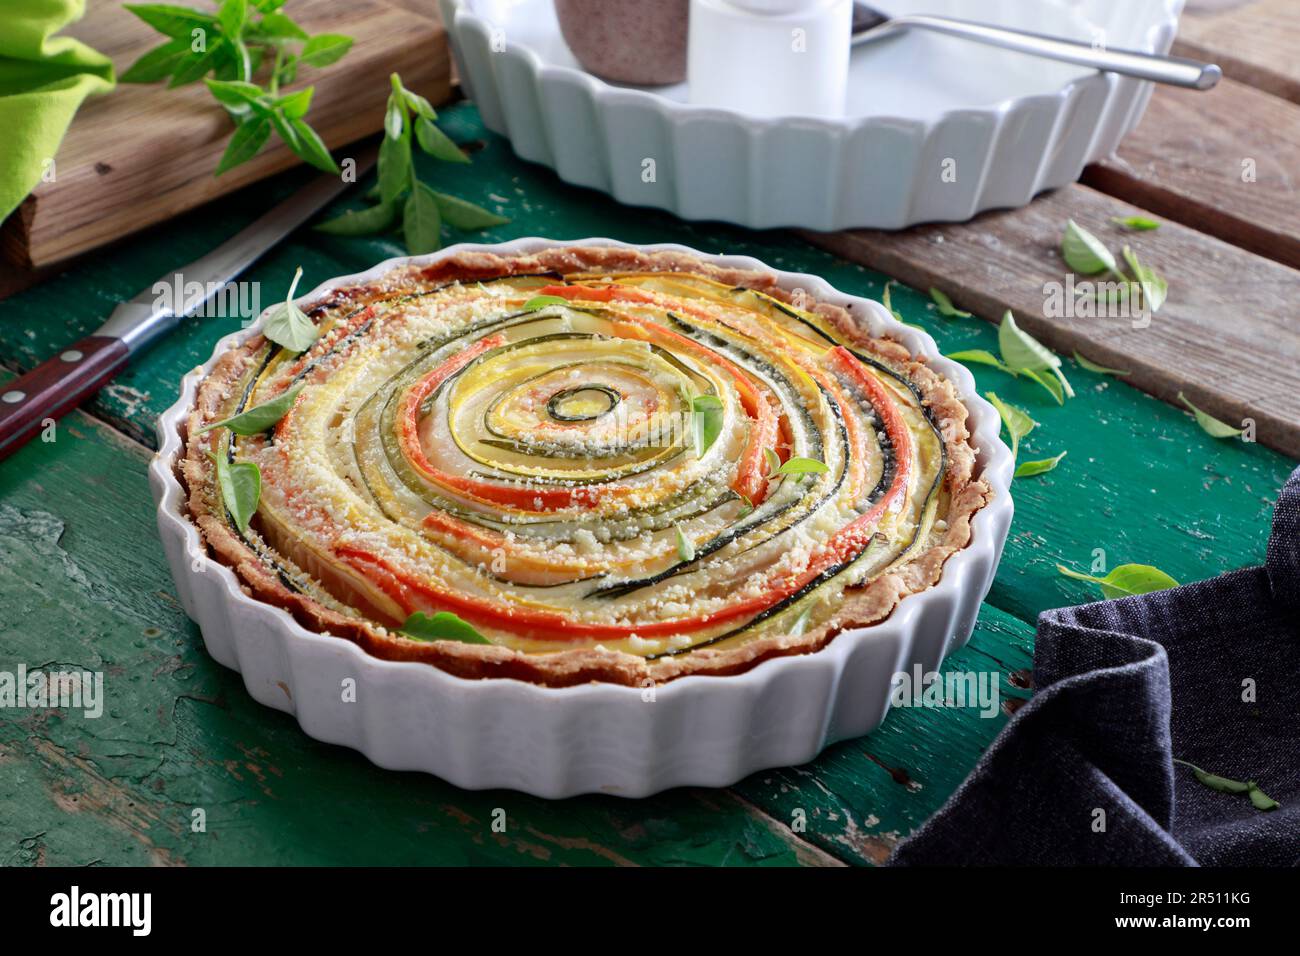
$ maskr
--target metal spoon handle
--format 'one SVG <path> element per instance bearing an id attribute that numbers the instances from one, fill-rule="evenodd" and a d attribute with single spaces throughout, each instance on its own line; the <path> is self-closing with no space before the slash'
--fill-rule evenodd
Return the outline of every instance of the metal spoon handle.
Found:
<path id="1" fill-rule="evenodd" d="M 1189 59 L 1124 50 L 1108 49 L 1085 42 L 1058 38 L 1036 33 L 986 25 L 960 19 L 928 15 L 909 15 L 894 18 L 880 27 L 855 34 L 852 41 L 855 45 L 901 29 L 918 28 L 973 40 L 994 46 L 1146 80 L 1201 90 L 1211 89 L 1222 76 L 1219 66 Z"/>

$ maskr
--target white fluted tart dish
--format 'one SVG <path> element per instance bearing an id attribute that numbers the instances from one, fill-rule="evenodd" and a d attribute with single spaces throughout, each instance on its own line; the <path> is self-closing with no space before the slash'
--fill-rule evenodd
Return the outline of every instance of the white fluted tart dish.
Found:
<path id="1" fill-rule="evenodd" d="M 429 771 L 468 788 L 504 786 L 553 797 L 594 790 L 638 796 L 676 785 L 723 785 L 759 768 L 806 761 L 829 741 L 868 732 L 885 716 L 892 674 L 920 663 L 929 670 L 969 635 L 1010 523 L 1010 455 L 998 438 L 997 413 L 975 395 L 971 376 L 875 303 L 837 294 L 816 277 L 777 273 L 750 259 L 706 256 L 681 247 L 630 247 L 604 240 L 563 243 L 529 239 L 497 246 L 461 246 L 328 282 L 298 301 L 314 329 L 292 349 L 262 334 L 265 320 L 223 341 L 160 422 L 161 450 L 151 469 L 163 541 L 184 603 L 215 659 L 240 670 L 255 698 L 296 714 L 310 735 L 358 748 L 380 765 Z"/>

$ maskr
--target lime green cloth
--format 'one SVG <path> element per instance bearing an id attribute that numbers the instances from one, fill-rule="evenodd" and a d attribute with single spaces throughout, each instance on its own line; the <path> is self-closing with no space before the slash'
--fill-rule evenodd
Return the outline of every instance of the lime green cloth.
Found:
<path id="1" fill-rule="evenodd" d="M 54 33 L 84 14 L 84 0 L 4 0 L 4 10 L 0 14 L 0 134 L 4 140 L 0 152 L 0 220 L 4 219 L 39 182 L 50 158 L 54 156 L 73 116 L 87 95 L 109 91 L 115 82 L 111 60 L 83 44 L 68 37 L 51 37 Z"/>

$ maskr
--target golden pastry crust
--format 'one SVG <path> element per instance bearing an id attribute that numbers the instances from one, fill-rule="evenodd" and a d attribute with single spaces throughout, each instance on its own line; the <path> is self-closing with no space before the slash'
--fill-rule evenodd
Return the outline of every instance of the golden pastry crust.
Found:
<path id="1" fill-rule="evenodd" d="M 219 410 L 264 341 L 260 335 L 221 356 L 200 387 L 186 426 L 186 452 L 178 470 L 188 495 L 188 510 L 213 558 L 233 569 L 248 596 L 288 610 L 307 630 L 349 639 L 377 658 L 426 662 L 465 679 L 511 678 L 560 688 L 594 681 L 647 687 L 690 674 L 723 675 L 740 673 L 769 658 L 818 651 L 842 631 L 884 621 L 903 598 L 925 590 L 939 581 L 946 559 L 970 542 L 972 516 L 992 499 L 992 488 L 975 473 L 975 456 L 967 426 L 967 410 L 948 381 L 894 340 L 868 337 L 850 310 L 786 292 L 771 273 L 720 267 L 682 252 L 642 252 L 625 248 L 566 247 L 511 258 L 483 252 L 464 252 L 428 266 L 402 266 L 365 285 L 336 289 L 309 310 L 312 316 L 327 308 L 356 307 L 403 292 L 427 290 L 447 282 L 543 272 L 682 272 L 756 290 L 826 319 L 859 349 L 888 363 L 915 383 L 945 445 L 947 464 L 943 479 L 949 502 L 938 541 L 865 585 L 845 590 L 843 602 L 826 623 L 801 634 L 774 634 L 731 646 L 698 648 L 686 654 L 651 659 L 599 647 L 530 654 L 503 646 L 409 640 L 372 621 L 339 613 L 288 587 L 227 524 L 221 510 L 212 463 L 213 431 L 199 435 L 200 429 L 220 417 Z"/>

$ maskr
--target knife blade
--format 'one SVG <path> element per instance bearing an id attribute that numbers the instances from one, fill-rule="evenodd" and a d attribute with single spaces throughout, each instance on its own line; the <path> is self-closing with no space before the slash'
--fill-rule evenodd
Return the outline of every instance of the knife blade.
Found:
<path id="1" fill-rule="evenodd" d="M 370 145 L 356 155 L 355 176 L 350 182 L 333 173 L 319 176 L 207 254 L 146 287 L 133 298 L 118 305 L 99 329 L 0 388 L 0 460 L 6 459 L 51 421 L 69 412 L 103 387 L 137 354 L 178 325 L 182 319 L 204 305 L 269 250 L 365 174 L 375 163 L 378 148 Z M 159 282 L 184 290 L 181 303 L 168 303 L 154 291 Z"/>

